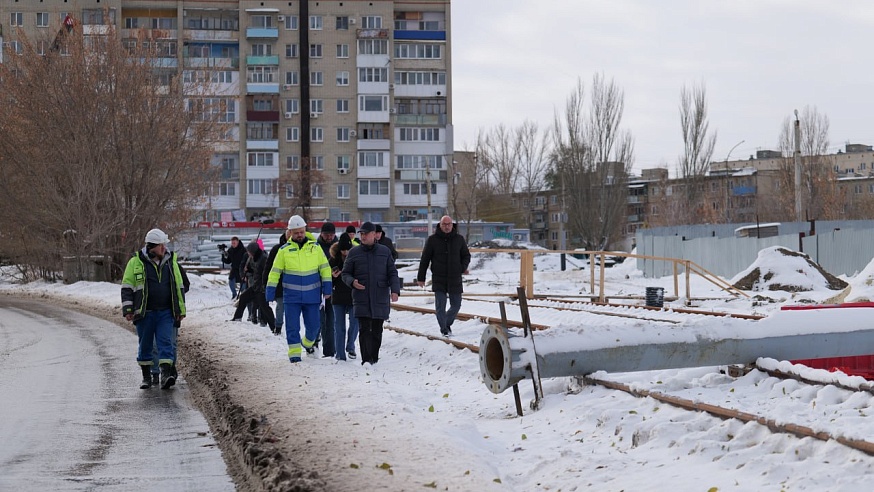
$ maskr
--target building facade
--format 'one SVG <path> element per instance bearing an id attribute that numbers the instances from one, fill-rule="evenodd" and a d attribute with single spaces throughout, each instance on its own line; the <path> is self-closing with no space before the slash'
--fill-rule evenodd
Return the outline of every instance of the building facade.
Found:
<path id="1" fill-rule="evenodd" d="M 423 209 L 438 217 L 448 209 L 453 179 L 453 142 L 450 25 L 450 5 L 446 0 L 290 1 L 260 0 L 58 0 L 32 1 L 0 0 L 0 59 L 21 52 L 21 38 L 42 39 L 56 33 L 69 14 L 85 36 L 118 35 L 125 46 L 149 47 L 157 60 L 156 71 L 169 81 L 174 75 L 209 88 L 208 92 L 189 95 L 190 110 L 209 107 L 229 128 L 222 141 L 215 144 L 212 162 L 219 178 L 203 200 L 200 220 L 240 220 L 255 216 L 284 217 L 298 212 L 314 220 L 404 221 L 421 217 Z"/>

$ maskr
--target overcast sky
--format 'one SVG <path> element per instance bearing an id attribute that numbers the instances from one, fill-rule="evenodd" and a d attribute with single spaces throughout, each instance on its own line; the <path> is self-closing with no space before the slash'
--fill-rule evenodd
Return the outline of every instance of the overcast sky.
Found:
<path id="1" fill-rule="evenodd" d="M 724 160 L 731 149 L 731 160 L 747 158 L 758 149 L 776 149 L 782 123 L 796 109 L 813 106 L 829 117 L 832 153 L 848 143 L 874 144 L 874 116 L 867 114 L 874 102 L 874 68 L 871 61 L 874 42 L 874 3 L 860 1 L 766 0 L 720 1 L 536 0 L 453 0 L 452 9 L 453 118 L 456 150 L 473 149 L 478 129 L 487 130 L 501 123 L 514 127 L 527 119 L 550 126 L 555 111 L 561 111 L 578 78 L 589 88 L 594 74 L 601 73 L 625 91 L 624 126 L 635 137 L 635 169 L 667 166 L 673 172 L 682 149 L 678 112 L 680 88 L 703 83 L 706 87 L 711 132 L 718 132 L 713 160 Z"/>

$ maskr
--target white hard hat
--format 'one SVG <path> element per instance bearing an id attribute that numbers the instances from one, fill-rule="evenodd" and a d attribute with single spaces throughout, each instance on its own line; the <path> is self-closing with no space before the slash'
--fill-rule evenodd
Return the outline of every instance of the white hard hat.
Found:
<path id="1" fill-rule="evenodd" d="M 305 228 L 307 224 L 306 223 L 303 218 L 298 215 L 294 215 L 289 219 L 287 228 L 290 229 Z"/>
<path id="2" fill-rule="evenodd" d="M 169 242 L 169 238 L 166 233 L 159 229 L 156 228 L 151 230 L 146 234 L 145 241 L 146 243 L 159 244 L 166 244 Z"/>

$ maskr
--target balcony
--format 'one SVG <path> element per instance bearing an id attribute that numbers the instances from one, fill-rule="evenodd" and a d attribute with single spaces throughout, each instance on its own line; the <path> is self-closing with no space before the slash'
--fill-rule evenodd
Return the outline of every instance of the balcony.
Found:
<path id="1" fill-rule="evenodd" d="M 409 30 L 395 30 L 393 33 L 395 40 L 419 40 L 442 41 L 446 41 L 446 32 L 444 31 Z"/>
<path id="2" fill-rule="evenodd" d="M 246 139 L 246 149 L 250 151 L 261 150 L 270 150 L 278 152 L 279 146 L 279 141 L 275 139 L 269 140 L 250 140 Z"/>
<path id="3" fill-rule="evenodd" d="M 395 125 L 410 126 L 422 125 L 433 126 L 445 126 L 447 122 L 447 115 L 426 114 L 422 115 L 416 114 L 396 114 Z"/>
<path id="4" fill-rule="evenodd" d="M 535 222 L 531 224 L 531 229 L 534 230 L 543 230 L 548 228 L 546 223 L 544 222 Z"/>
<path id="5" fill-rule="evenodd" d="M 246 35 L 247 39 L 278 39 L 278 35 L 279 31 L 278 28 L 269 28 L 248 27 L 246 30 Z"/>
<path id="6" fill-rule="evenodd" d="M 738 186 L 731 189 L 733 197 L 734 196 L 756 195 L 756 186 Z"/>
<path id="7" fill-rule="evenodd" d="M 246 92 L 249 94 L 279 94 L 279 83 L 246 83 Z"/>
<path id="8" fill-rule="evenodd" d="M 183 29 L 183 36 L 185 40 L 198 41 L 230 41 L 239 42 L 239 32 L 231 30 L 214 30 L 192 29 Z"/>
<path id="9" fill-rule="evenodd" d="M 183 57 L 183 66 L 186 68 L 230 68 L 239 69 L 239 58 L 219 57 L 215 58 L 187 57 Z"/>
<path id="10" fill-rule="evenodd" d="M 389 29 L 356 29 L 356 35 L 358 39 L 389 39 Z"/>
<path id="11" fill-rule="evenodd" d="M 121 35 L 122 39 L 134 38 L 139 40 L 148 39 L 157 40 L 166 39 L 173 40 L 177 39 L 178 33 L 178 29 L 153 29 L 136 28 L 132 29 L 121 29 Z"/>
<path id="12" fill-rule="evenodd" d="M 274 66 L 279 66 L 279 55 L 261 56 L 248 55 L 246 58 L 246 64 L 249 65 Z"/>
<path id="13" fill-rule="evenodd" d="M 247 121 L 252 122 L 274 122 L 278 123 L 280 118 L 280 111 L 261 111 L 251 110 L 246 112 L 246 117 Z"/>
<path id="14" fill-rule="evenodd" d="M 386 139 L 363 139 L 359 138 L 357 141 L 357 150 L 383 150 L 388 151 L 390 148 L 390 140 Z"/>

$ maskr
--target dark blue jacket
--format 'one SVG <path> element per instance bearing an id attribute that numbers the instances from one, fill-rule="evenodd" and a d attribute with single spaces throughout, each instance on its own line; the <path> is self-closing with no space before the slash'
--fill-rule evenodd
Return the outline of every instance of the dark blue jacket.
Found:
<path id="1" fill-rule="evenodd" d="M 400 294 L 400 283 L 397 270 L 389 248 L 379 244 L 375 244 L 371 246 L 363 245 L 353 247 L 348 254 L 341 275 L 342 281 L 352 289 L 353 305 L 353 316 L 358 317 L 388 320 L 390 313 L 391 293 Z M 355 289 L 352 285 L 354 279 L 365 286 L 364 290 Z"/>

